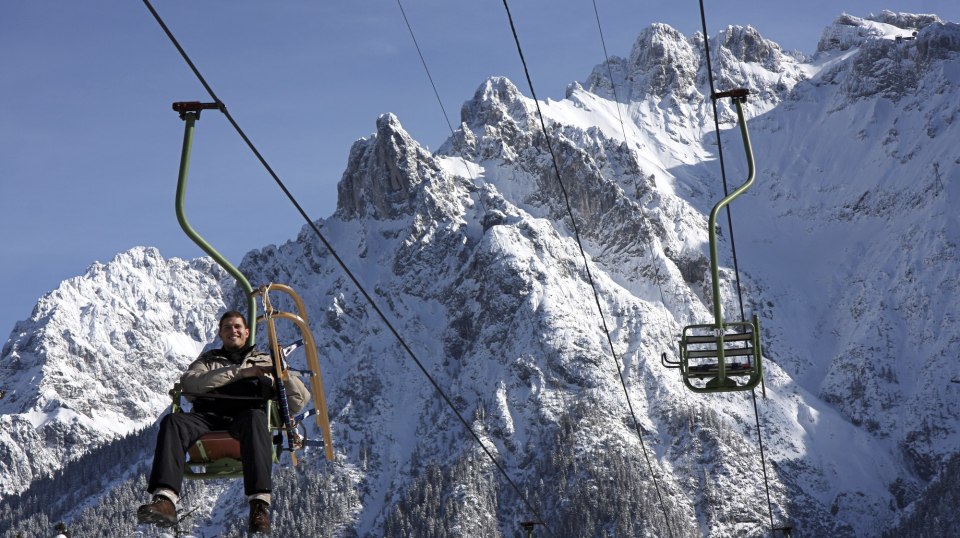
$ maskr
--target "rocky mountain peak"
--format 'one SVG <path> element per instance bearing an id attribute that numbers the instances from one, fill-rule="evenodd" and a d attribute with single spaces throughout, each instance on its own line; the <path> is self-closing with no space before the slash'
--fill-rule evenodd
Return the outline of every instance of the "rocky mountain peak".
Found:
<path id="1" fill-rule="evenodd" d="M 880 14 L 862 18 L 844 14 L 823 32 L 818 47 L 818 56 L 848 52 L 853 55 L 848 61 L 836 63 L 819 75 L 819 81 L 840 85 L 842 94 L 847 102 L 879 95 L 894 102 L 917 94 L 942 93 L 946 84 L 950 86 L 949 75 L 937 66 L 939 61 L 960 57 L 960 25 L 942 22 L 934 15 L 916 15 L 885 11 Z"/>
<path id="2" fill-rule="evenodd" d="M 721 60 L 732 60 L 749 63 L 757 64 L 770 71 L 779 71 L 782 67 L 783 52 L 778 44 L 765 38 L 752 26 L 729 26 L 714 37 L 714 45 L 725 54 L 721 55 Z"/>
<path id="3" fill-rule="evenodd" d="M 704 96 L 710 93 L 703 47 L 703 38 L 700 32 L 688 38 L 667 24 L 654 24 L 642 31 L 635 42 L 628 59 L 612 56 L 607 63 L 596 66 L 582 86 L 589 91 L 605 98 L 628 102 L 649 99 L 670 105 L 682 116 L 694 115 L 701 116 L 706 113 Z M 753 27 L 729 26 L 710 40 L 716 91 L 738 87 L 749 87 L 754 95 L 749 106 L 765 111 L 779 102 L 794 85 L 806 77 L 799 65 L 802 59 L 783 52 L 779 45 L 765 38 Z M 750 65 L 752 69 L 742 69 L 743 65 Z"/>
<path id="4" fill-rule="evenodd" d="M 529 144 L 529 132 L 539 130 L 535 114 L 535 106 L 531 100 L 523 95 L 513 82 L 504 77 L 491 77 L 479 86 L 472 99 L 464 103 L 461 109 L 461 120 L 464 128 L 452 140 L 453 148 L 446 146 L 440 152 L 449 152 L 454 148 L 470 153 L 473 157 L 480 160 L 497 158 L 512 162 L 516 157 L 516 152 Z"/>
<path id="5" fill-rule="evenodd" d="M 526 128 L 532 118 L 533 108 L 528 99 L 520 91 L 513 82 L 505 77 L 497 76 L 488 79 L 478 87 L 472 99 L 463 104 L 461 111 L 461 122 L 470 127 L 478 127 L 501 124 L 509 124 L 522 128 Z"/>
<path id="6" fill-rule="evenodd" d="M 681 95 L 688 95 L 694 91 L 695 76 L 699 66 L 699 57 L 694 46 L 682 33 L 667 24 L 655 24 L 642 31 L 632 47 L 628 61 L 633 79 L 646 78 L 648 94 L 659 95 L 671 90 Z"/>
<path id="7" fill-rule="evenodd" d="M 870 40 L 898 36 L 909 39 L 922 29 L 932 24 L 943 23 L 941 19 L 935 15 L 900 13 L 885 10 L 878 14 L 861 18 L 847 13 L 842 14 L 836 18 L 832 24 L 823 30 L 817 48 L 817 53 L 833 51 L 845 51 L 862 45 Z"/>
<path id="8" fill-rule="evenodd" d="M 844 51 L 860 45 L 869 38 L 883 35 L 882 29 L 865 23 L 865 19 L 844 13 L 837 17 L 832 24 L 823 30 L 817 48 L 818 53 L 834 50 Z"/>
<path id="9" fill-rule="evenodd" d="M 367 215 L 380 219 L 393 219 L 410 211 L 416 188 L 426 177 L 436 174 L 439 170 L 433 163 L 429 152 L 412 139 L 403 128 L 395 115 L 389 113 L 378 117 L 376 133 L 369 138 L 361 139 L 354 143 L 350 150 L 347 167 L 338 186 L 338 215 L 346 219 Z"/>
<path id="10" fill-rule="evenodd" d="M 93 263 L 83 276 L 70 279 L 40 299 L 30 319 L 17 324 L 0 357 L 7 394 L 0 402 L 0 429 L 5 432 L 0 445 L 0 475 L 5 476 L 0 494 L 15 492 L 39 474 L 46 474 L 86 451 L 151 424 L 170 401 L 164 397 L 176 377 L 216 333 L 217 315 L 224 307 L 225 272 L 206 258 L 187 262 L 177 259 L 165 260 L 155 248 L 138 247 L 118 255 L 107 264 Z"/>
<path id="11" fill-rule="evenodd" d="M 801 66 L 802 57 L 798 54 L 786 54 L 777 43 L 765 38 L 752 26 L 729 26 L 711 39 L 711 48 L 716 90 L 720 91 L 740 87 L 745 87 L 751 90 L 750 102 L 760 110 L 766 110 L 780 102 L 795 85 L 807 77 Z M 700 85 L 705 88 L 710 87 L 705 73 L 701 72 Z"/>
<path id="12" fill-rule="evenodd" d="M 700 58 L 692 42 L 677 30 L 666 24 L 656 23 L 641 31 L 635 42 L 627 59 L 611 55 L 608 64 L 598 65 L 583 84 L 587 90 L 610 99 L 614 97 L 612 89 L 616 85 L 618 98 L 624 101 L 639 100 L 647 96 L 662 97 L 669 92 L 687 98 L 692 97 L 696 90 L 696 75 L 699 68 Z M 614 80 L 610 80 L 611 72 Z"/>
<path id="13" fill-rule="evenodd" d="M 922 14 L 900 13 L 888 10 L 884 10 L 877 14 L 871 14 L 865 19 L 894 26 L 904 29 L 913 29 L 920 30 L 932 24 L 944 22 L 937 15 L 931 14 Z"/>

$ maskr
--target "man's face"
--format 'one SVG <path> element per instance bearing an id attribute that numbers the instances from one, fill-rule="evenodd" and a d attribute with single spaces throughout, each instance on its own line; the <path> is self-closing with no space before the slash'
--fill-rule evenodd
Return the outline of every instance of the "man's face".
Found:
<path id="1" fill-rule="evenodd" d="M 246 326 L 243 318 L 237 317 L 226 318 L 221 324 L 220 327 L 219 335 L 223 343 L 223 348 L 227 350 L 237 350 L 244 347 L 249 336 L 249 330 Z"/>

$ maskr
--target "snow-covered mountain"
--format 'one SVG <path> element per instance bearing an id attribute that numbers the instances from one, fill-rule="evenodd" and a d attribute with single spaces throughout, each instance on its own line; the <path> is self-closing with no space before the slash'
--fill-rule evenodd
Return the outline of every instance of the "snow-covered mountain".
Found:
<path id="1" fill-rule="evenodd" d="M 948 201 L 958 193 L 960 149 L 954 118 L 960 111 L 960 27 L 932 16 L 884 13 L 866 18 L 843 15 L 824 31 L 812 58 L 786 53 L 752 28 L 729 27 L 711 39 L 718 89 L 751 88 L 747 109 L 758 169 L 757 186 L 732 205 L 737 258 L 746 310 L 763 320 L 766 396 L 756 394 L 766 466 L 762 466 L 753 401 L 749 394 L 699 395 L 685 391 L 675 371 L 661 367 L 660 353 L 674 353 L 682 326 L 712 320 L 705 215 L 722 194 L 701 41 L 659 23 L 642 31 L 629 55 L 597 66 L 583 82 L 570 84 L 565 100 L 541 102 L 559 171 L 558 179 L 533 102 L 507 78 L 489 78 L 462 108 L 460 131 L 432 155 L 410 137 L 393 114 L 378 118 L 376 132 L 351 147 L 335 214 L 319 222 L 324 234 L 508 477 L 508 482 L 308 227 L 294 241 L 249 252 L 240 268 L 255 282 L 286 282 L 303 294 L 319 345 L 338 458 L 334 465 L 309 456 L 299 471 L 279 469 L 275 527 L 285 536 L 516 536 L 520 521 L 542 518 L 555 536 L 761 536 L 774 525 L 792 524 L 802 536 L 873 536 L 935 526 L 956 517 L 935 501 L 956 495 L 960 384 L 956 301 L 960 228 Z M 208 260 L 165 260 L 154 250 L 140 247 L 92 269 L 44 297 L 28 320 L 17 324 L 1 355 L 0 445 L 5 535 L 56 517 L 83 529 L 115 528 L 117 536 L 130 535 L 144 467 L 150 457 L 149 429 L 169 402 L 165 390 L 214 333 L 219 311 L 244 304 L 227 275 Z M 192 484 L 186 502 L 197 535 L 238 533 L 237 484 Z M 734 186 L 746 168 L 732 108 L 720 103 L 724 156 Z M 739 312 L 728 225 L 721 223 L 724 312 Z M 114 464 L 98 483 L 51 496 L 51 479 L 88 472 L 110 456 Z"/>
<path id="2" fill-rule="evenodd" d="M 29 483 L 103 445 L 153 424 L 170 402 L 165 396 L 178 374 L 216 334 L 216 316 L 225 306 L 223 294 L 233 286 L 226 273 L 207 258 L 187 263 L 179 260 L 164 260 L 155 249 L 139 248 L 120 254 L 108 264 L 93 264 L 85 275 L 68 280 L 40 300 L 30 318 L 17 324 L 2 351 L 3 385 L 7 395 L 0 401 L 0 467 L 3 473 L 0 494 L 6 496 L 23 490 Z"/>

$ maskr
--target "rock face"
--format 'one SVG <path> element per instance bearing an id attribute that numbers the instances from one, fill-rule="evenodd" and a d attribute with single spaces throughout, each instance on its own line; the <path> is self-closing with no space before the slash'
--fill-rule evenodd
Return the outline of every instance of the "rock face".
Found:
<path id="1" fill-rule="evenodd" d="M 392 219 L 409 212 L 409 205 L 418 185 L 435 177 L 440 170 L 430 167 L 429 153 L 411 142 L 409 135 L 400 128 L 399 120 L 390 113 L 378 119 L 378 132 L 384 135 L 375 146 L 363 140 L 356 143 L 351 150 L 347 170 L 338 186 L 338 215 L 346 219 L 369 217 L 380 219 Z"/>
<path id="2" fill-rule="evenodd" d="M 393 114 L 379 117 L 374 134 L 353 144 L 340 185 L 337 212 L 319 224 L 338 255 L 375 304 L 379 314 L 308 227 L 294 241 L 250 252 L 240 267 L 252 282 L 286 282 L 303 295 L 320 349 L 339 462 L 327 468 L 311 456 L 297 473 L 278 472 L 278 531 L 284 535 L 513 536 L 518 521 L 541 518 L 556 536 L 767 536 L 770 516 L 808 536 L 860 536 L 933 525 L 954 516 L 936 499 L 956 497 L 960 378 L 956 301 L 960 228 L 951 202 L 957 195 L 958 29 L 934 17 L 886 12 L 863 19 L 844 14 L 825 30 L 813 59 L 786 53 L 752 28 L 728 27 L 710 40 L 718 89 L 749 87 L 749 121 L 758 167 L 757 185 L 733 205 L 739 275 L 734 270 L 727 220 L 720 227 L 723 310 L 731 320 L 743 309 L 763 319 L 766 399 L 757 395 L 766 461 L 761 465 L 753 403 L 748 394 L 692 396 L 660 361 L 685 325 L 712 320 L 705 215 L 721 195 L 701 41 L 659 24 L 642 31 L 629 55 L 598 66 L 560 102 L 541 103 L 548 131 L 542 133 L 534 104 L 509 79 L 487 79 L 461 110 L 461 129 L 434 155 L 411 138 Z M 219 310 L 244 303 L 222 271 L 205 261 L 163 260 L 153 249 L 135 249 L 64 284 L 42 300 L 30 319 L 17 325 L 0 358 L 4 387 L 0 466 L 5 496 L 24 491 L 23 500 L 0 519 L 0 532 L 27 526 L 40 517 L 25 507 L 51 486 L 40 480 L 70 459 L 69 473 L 99 464 L 96 450 L 154 422 L 166 404 L 165 392 L 178 373 L 214 335 Z M 57 504 L 48 516 L 100 522 L 121 536 L 132 528 L 107 507 L 135 489 L 142 464 L 127 466 L 103 484 L 101 504 L 79 508 Z M 200 485 L 190 492 L 199 513 L 195 532 L 232 533 L 238 516 L 217 506 L 239 486 Z M 738 129 L 722 136 L 732 186 L 745 174 Z M 734 128 L 732 109 L 721 103 L 721 123 Z M 297 338 L 290 327 L 281 327 L 280 340 Z"/>

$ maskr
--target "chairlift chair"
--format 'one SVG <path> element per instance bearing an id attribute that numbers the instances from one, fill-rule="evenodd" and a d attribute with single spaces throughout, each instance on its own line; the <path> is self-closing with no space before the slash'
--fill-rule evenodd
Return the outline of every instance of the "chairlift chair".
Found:
<path id="1" fill-rule="evenodd" d="M 717 250 L 717 219 L 721 210 L 751 187 L 755 177 L 755 166 L 749 135 L 744 117 L 742 105 L 750 91 L 746 89 L 736 89 L 730 91 L 717 93 L 712 96 L 714 100 L 727 97 L 731 98 L 735 106 L 746 155 L 748 174 L 746 181 L 714 206 L 709 217 L 709 233 L 714 323 L 689 325 L 684 328 L 679 340 L 679 360 L 669 360 L 665 352 L 661 357 L 662 364 L 667 367 L 679 369 L 684 383 L 692 391 L 702 393 L 726 392 L 751 390 L 762 382 L 762 365 L 759 318 L 755 315 L 749 320 L 735 321 L 724 321 L 720 291 L 719 265 Z"/>
<path id="2" fill-rule="evenodd" d="M 173 108 L 185 123 L 185 128 L 176 195 L 176 214 L 182 229 L 201 249 L 209 255 L 234 278 L 247 295 L 248 301 L 247 325 L 250 329 L 248 345 L 255 344 L 257 322 L 266 324 L 270 350 L 274 360 L 274 370 L 277 382 L 278 397 L 267 402 L 268 428 L 274 433 L 273 460 L 278 463 L 280 453 L 285 450 L 290 452 L 293 465 L 297 464 L 296 451 L 307 446 L 322 447 L 327 461 L 334 459 L 332 438 L 315 341 L 307 323 L 306 309 L 301 298 L 290 286 L 274 283 L 254 289 L 247 278 L 192 228 L 184 213 L 184 202 L 194 128 L 202 110 L 226 110 L 222 103 L 178 102 L 173 104 Z M 292 322 L 297 327 L 306 350 L 310 393 L 315 408 L 292 418 L 287 408 L 283 383 L 290 376 L 284 360 L 284 354 L 278 343 L 275 319 L 284 319 Z M 225 432 L 210 432 L 202 437 L 188 452 L 190 456 L 185 477 L 195 479 L 234 477 L 242 475 L 239 444 Z M 316 416 L 316 423 L 322 434 L 322 441 L 305 440 L 297 431 L 300 422 L 311 415 Z M 274 291 L 286 294 L 296 306 L 296 313 L 274 310 L 269 295 Z M 180 412 L 182 391 L 178 382 L 170 392 L 173 399 L 173 412 Z M 264 314 L 258 317 L 256 299 L 259 295 L 264 305 Z M 283 447 L 283 437 L 287 438 L 287 448 Z"/>

